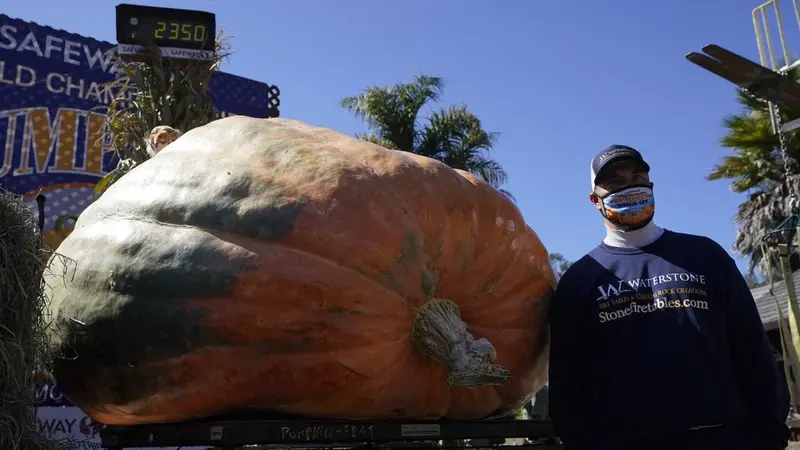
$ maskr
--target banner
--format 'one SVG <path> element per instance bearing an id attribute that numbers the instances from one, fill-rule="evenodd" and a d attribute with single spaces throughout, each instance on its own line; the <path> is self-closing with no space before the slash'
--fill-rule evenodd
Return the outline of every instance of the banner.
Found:
<path id="1" fill-rule="evenodd" d="M 115 154 L 108 151 L 108 142 L 97 142 L 104 133 L 105 116 L 96 110 L 97 106 L 109 105 L 113 93 L 103 85 L 112 80 L 117 69 L 112 63 L 113 44 L 13 18 L 0 14 L 0 150 L 0 187 L 20 195 L 30 206 L 34 214 L 44 213 L 44 231 L 62 239 L 69 232 L 75 219 L 93 199 L 93 185 L 116 166 Z M 239 115 L 266 117 L 273 106 L 268 91 L 275 86 L 217 71 L 210 80 L 209 91 L 218 116 Z M 36 197 L 41 192 L 44 205 L 37 205 Z"/>
<path id="2" fill-rule="evenodd" d="M 43 407 L 38 409 L 38 429 L 41 434 L 55 440 L 67 441 L 71 443 L 73 448 L 77 450 L 102 450 L 100 435 L 93 426 L 92 419 L 87 416 L 78 407 Z M 205 450 L 210 447 L 157 447 L 161 450 Z M 128 448 L 125 450 L 150 450 L 150 448 Z"/>

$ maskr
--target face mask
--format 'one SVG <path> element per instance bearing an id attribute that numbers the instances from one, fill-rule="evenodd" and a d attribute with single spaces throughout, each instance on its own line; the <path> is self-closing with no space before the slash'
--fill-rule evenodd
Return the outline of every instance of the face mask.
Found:
<path id="1" fill-rule="evenodd" d="M 651 221 L 654 215 L 654 199 L 652 189 L 650 185 L 634 186 L 626 187 L 618 191 L 611 192 L 604 197 L 600 197 L 601 201 L 601 214 L 608 220 L 624 230 L 635 230 L 643 227 Z"/>

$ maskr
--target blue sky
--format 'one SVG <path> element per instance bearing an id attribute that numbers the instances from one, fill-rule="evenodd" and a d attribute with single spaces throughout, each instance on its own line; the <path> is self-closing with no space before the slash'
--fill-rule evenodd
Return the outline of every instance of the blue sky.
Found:
<path id="1" fill-rule="evenodd" d="M 506 167 L 510 180 L 506 187 L 516 196 L 520 209 L 548 248 L 575 260 L 599 243 L 604 233 L 601 218 L 588 201 L 590 159 L 599 149 L 616 142 L 640 148 L 652 167 L 657 209 L 656 221 L 666 228 L 709 236 L 730 250 L 736 231 L 733 216 L 742 198 L 730 193 L 727 182 L 708 182 L 703 178 L 726 151 L 718 146 L 722 116 L 735 111 L 734 86 L 687 62 L 683 54 L 714 42 L 757 61 L 757 49 L 750 12 L 761 0 L 673 0 L 669 1 L 605 0 L 544 1 L 540 0 L 397 0 L 392 2 L 369 0 L 233 0 L 151 1 L 139 0 L 133 3 L 212 11 L 230 36 L 235 52 L 223 70 L 281 87 L 281 115 L 348 133 L 363 131 L 365 126 L 339 107 L 339 99 L 370 86 L 403 82 L 420 73 L 444 77 L 447 85 L 441 104 L 464 103 L 484 121 L 486 129 L 502 133 L 494 157 Z M 68 9 L 64 0 L 5 1 L 1 10 L 8 15 L 108 41 L 115 41 L 114 0 L 81 0 Z M 784 9 L 784 27 L 797 30 L 791 9 Z M 789 48 L 800 49 L 800 37 L 790 35 Z"/>

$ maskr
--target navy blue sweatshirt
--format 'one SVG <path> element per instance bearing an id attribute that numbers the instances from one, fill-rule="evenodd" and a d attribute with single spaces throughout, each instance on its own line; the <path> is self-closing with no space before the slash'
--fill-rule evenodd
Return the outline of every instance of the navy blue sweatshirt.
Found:
<path id="1" fill-rule="evenodd" d="M 602 244 L 570 267 L 559 282 L 549 314 L 551 339 L 549 388 L 551 419 L 567 450 L 641 448 L 672 448 L 665 443 L 675 441 L 675 448 L 714 448 L 713 442 L 751 438 L 760 450 L 784 449 L 789 432 L 785 424 L 789 408 L 788 390 L 773 355 L 748 286 L 730 255 L 709 238 L 666 230 L 658 240 L 640 249 L 611 247 Z M 712 433 L 720 438 L 707 445 L 689 442 L 694 438 L 707 440 Z M 692 431 L 693 427 L 723 426 Z"/>

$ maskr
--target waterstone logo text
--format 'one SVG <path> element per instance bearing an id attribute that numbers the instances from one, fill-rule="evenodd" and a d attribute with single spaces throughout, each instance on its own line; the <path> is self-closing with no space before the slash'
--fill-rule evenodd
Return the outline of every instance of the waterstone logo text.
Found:
<path id="1" fill-rule="evenodd" d="M 684 273 L 671 273 L 663 274 L 647 278 L 643 278 L 630 280 L 620 280 L 612 284 L 597 286 L 597 289 L 600 294 L 596 301 L 605 301 L 610 298 L 619 296 L 625 293 L 632 293 L 641 288 L 649 288 L 667 283 L 680 282 L 689 282 L 703 285 L 706 284 L 706 275 L 682 272 Z"/>

